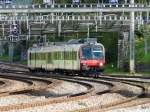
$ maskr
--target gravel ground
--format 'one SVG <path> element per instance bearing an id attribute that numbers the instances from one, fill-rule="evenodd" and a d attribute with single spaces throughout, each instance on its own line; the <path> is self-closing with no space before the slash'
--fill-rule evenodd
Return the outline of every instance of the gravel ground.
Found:
<path id="1" fill-rule="evenodd" d="M 30 95 L 33 95 L 41 96 L 50 97 L 56 97 L 70 95 L 86 91 L 88 89 L 86 87 L 76 83 L 72 83 L 64 81 L 62 82 L 64 83 L 62 83 L 58 86 L 55 87 L 51 89 L 51 88 L 45 90 L 34 92 Z"/>
<path id="2" fill-rule="evenodd" d="M 104 90 L 109 90 L 110 88 L 110 86 L 108 85 L 103 84 L 99 82 L 100 83 L 96 82 L 91 82 L 93 81 L 89 82 L 91 81 L 81 81 L 87 83 L 94 86 L 95 90 L 94 92 L 96 93 L 106 91 Z M 89 79 L 87 78 L 83 78 L 79 77 L 82 79 Z M 106 82 L 105 80 L 104 82 Z"/>
<path id="3" fill-rule="evenodd" d="M 24 103 L 35 102 L 43 100 L 45 100 L 45 97 L 44 96 L 40 97 L 33 96 L 21 95 L 10 95 L 12 96 L 1 97 L 0 100 L 0 106 L 5 106 L 13 104 L 19 104 Z"/>
<path id="4" fill-rule="evenodd" d="M 127 97 L 131 97 L 141 93 L 142 91 L 142 89 L 138 87 L 126 84 L 117 82 L 114 83 L 115 87 L 115 89 L 114 87 L 115 91 L 117 91 L 121 94 L 126 96 Z"/>
<path id="5" fill-rule="evenodd" d="M 62 84 L 52 89 L 49 89 L 35 92 L 30 94 L 31 93 L 23 94 L 25 95 L 20 94 L 22 95 L 14 95 L 3 97 L 0 98 L 0 106 L 4 106 L 5 104 L 5 106 L 11 104 L 17 104 L 24 103 L 28 103 L 33 101 L 33 102 L 45 100 L 46 100 L 48 96 L 49 98 L 61 96 L 73 94 L 85 91 L 87 90 L 87 88 L 83 86 L 76 83 L 63 82 Z M 13 87 L 16 87 L 17 86 L 18 88 L 17 84 L 16 86 Z"/>
<path id="6" fill-rule="evenodd" d="M 13 110 L 9 112 L 65 112 L 74 111 L 78 109 L 81 109 L 89 107 L 98 106 L 99 104 L 99 106 L 114 102 L 115 101 L 122 100 L 126 99 L 126 98 L 118 94 L 114 93 L 111 94 L 107 93 L 109 94 L 104 94 L 100 96 L 92 96 L 88 98 L 80 100 L 67 102 L 60 103 L 56 104 L 48 105 L 40 107 L 31 108 L 19 110 Z"/>
<path id="7" fill-rule="evenodd" d="M 29 86 L 30 85 L 24 82 L 22 82 L 15 80 L 16 81 L 12 80 L 7 79 L 9 80 L 5 79 L 0 79 L 2 81 L 6 82 L 6 86 L 4 88 L 0 88 L 0 92 L 13 91 L 17 89 L 21 89 L 25 88 Z"/>
<path id="8" fill-rule="evenodd" d="M 123 84 L 114 82 L 115 85 L 117 85 L 117 89 L 123 94 L 111 93 L 109 93 L 98 96 L 91 96 L 85 99 L 81 99 L 74 101 L 64 102 L 55 104 L 47 105 L 40 107 L 31 108 L 19 110 L 13 110 L 9 112 L 65 112 L 74 111 L 79 109 L 88 108 L 86 107 L 100 106 L 111 103 L 117 101 L 124 100 L 128 97 L 128 93 L 132 93 L 134 95 L 138 94 L 142 90 L 136 87 L 130 86 L 127 84 Z M 31 93 L 19 95 L 15 95 L 3 97 L 0 98 L 0 106 L 5 106 L 15 104 L 32 103 L 40 101 L 43 101 L 52 100 L 52 98 L 56 98 L 56 97 L 69 95 L 78 93 L 83 92 L 87 90 L 87 88 L 79 84 L 75 83 L 65 82 L 65 81 L 58 86 L 57 86 L 51 89 L 50 88 L 45 90 L 37 91 Z M 150 112 L 150 104 L 147 104 L 143 105 L 129 108 L 125 108 L 114 110 L 108 111 L 111 112 Z M 96 90 L 95 92 L 100 92 L 109 89 L 109 87 L 105 85 L 87 81 L 83 81 L 86 82 L 87 82 L 92 85 L 93 85 Z M 22 84 L 19 82 L 18 82 L 13 85 L 7 88 L 8 90 L 12 89 L 11 90 L 22 87 L 23 86 L 27 86 L 27 83 L 26 85 Z M 150 87 L 147 88 L 150 90 Z"/>
<path id="9" fill-rule="evenodd" d="M 124 108 L 115 110 L 107 111 L 110 112 L 150 112 L 150 104 L 143 104 L 145 105 L 134 106 L 136 107 Z"/>

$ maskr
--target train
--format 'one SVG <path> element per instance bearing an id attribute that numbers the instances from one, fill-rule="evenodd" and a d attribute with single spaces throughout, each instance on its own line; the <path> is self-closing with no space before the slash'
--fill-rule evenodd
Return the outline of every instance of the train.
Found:
<path id="1" fill-rule="evenodd" d="M 81 74 L 87 72 L 85 73 L 92 71 L 101 72 L 104 70 L 105 60 L 105 50 L 104 46 L 100 43 L 94 42 L 80 42 L 82 43 L 76 42 L 67 42 L 69 43 L 61 44 L 55 44 L 55 43 L 42 46 L 35 46 L 28 49 L 28 67 L 31 72 L 40 70 L 51 71 L 60 71 L 68 73 L 74 73 Z"/>

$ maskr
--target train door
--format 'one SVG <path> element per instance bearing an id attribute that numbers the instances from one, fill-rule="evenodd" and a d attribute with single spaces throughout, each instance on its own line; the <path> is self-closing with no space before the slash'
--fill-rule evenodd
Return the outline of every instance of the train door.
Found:
<path id="1" fill-rule="evenodd" d="M 36 68 L 36 52 L 34 52 L 34 65 L 35 63 L 34 67 Z"/>
<path id="2" fill-rule="evenodd" d="M 64 47 L 64 69 L 66 69 L 66 50 L 65 52 L 66 49 Z"/>
<path id="3" fill-rule="evenodd" d="M 74 70 L 74 50 L 73 48 L 71 53 L 72 65 L 72 70 Z"/>
<path id="4" fill-rule="evenodd" d="M 28 63 L 30 64 L 27 64 L 31 66 L 32 62 L 31 64 L 32 57 L 32 53 L 30 52 L 28 56 L 29 62 Z"/>

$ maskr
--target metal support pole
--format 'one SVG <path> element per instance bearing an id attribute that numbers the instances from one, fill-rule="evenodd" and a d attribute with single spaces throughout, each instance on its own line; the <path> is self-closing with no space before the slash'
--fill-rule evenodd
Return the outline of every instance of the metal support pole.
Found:
<path id="1" fill-rule="evenodd" d="M 30 30 L 32 29 L 30 29 L 29 16 L 27 14 L 26 18 L 27 28 L 28 33 L 27 38 L 27 40 L 30 40 L 31 35 L 31 31 Z"/>
<path id="2" fill-rule="evenodd" d="M 96 27 L 95 28 L 96 32 L 98 32 L 98 29 L 97 20 L 95 20 Z"/>
<path id="3" fill-rule="evenodd" d="M 99 14 L 99 19 L 100 23 L 99 23 L 101 27 L 102 23 L 102 19 L 103 13 L 101 11 Z"/>
<path id="4" fill-rule="evenodd" d="M 130 43 L 129 41 L 130 45 L 130 73 L 133 74 L 135 73 L 135 35 L 134 30 L 135 32 L 135 25 L 134 27 L 135 23 L 135 19 L 134 21 L 135 16 L 134 12 L 130 12 L 130 20 L 131 18 L 130 22 L 131 20 L 130 25 Z M 134 0 L 131 0 L 130 3 L 133 4 L 134 4 Z"/>
<path id="5" fill-rule="evenodd" d="M 4 55 L 3 54 L 3 44 L 1 40 L 0 42 L 0 56 Z"/>
<path id="6" fill-rule="evenodd" d="M 10 42 L 9 45 L 9 62 L 12 63 L 13 61 L 14 50 L 14 46 L 13 42 Z"/>
<path id="7" fill-rule="evenodd" d="M 147 24 L 145 22 L 144 26 L 144 30 L 145 28 L 144 33 L 144 51 L 145 57 L 148 53 L 148 49 L 147 36 Z"/>
<path id="8" fill-rule="evenodd" d="M 4 38 L 5 32 L 5 28 L 3 23 L 2 26 L 2 34 Z"/>
<path id="9" fill-rule="evenodd" d="M 29 30 L 28 34 L 29 32 L 28 36 L 28 40 L 30 40 L 31 36 L 31 27 L 29 23 L 27 24 L 29 24 L 28 29 L 29 27 L 28 32 Z"/>
<path id="10" fill-rule="evenodd" d="M 45 35 L 43 36 L 44 40 L 44 44 L 46 45 L 47 40 L 47 36 Z"/>
<path id="11" fill-rule="evenodd" d="M 61 34 L 61 20 L 59 20 L 58 25 L 58 36 L 62 35 Z"/>
<path id="12" fill-rule="evenodd" d="M 90 36 L 90 25 L 88 23 L 88 27 L 87 38 L 91 37 Z"/>
<path id="13" fill-rule="evenodd" d="M 147 23 L 149 20 L 149 12 L 147 10 Z"/>

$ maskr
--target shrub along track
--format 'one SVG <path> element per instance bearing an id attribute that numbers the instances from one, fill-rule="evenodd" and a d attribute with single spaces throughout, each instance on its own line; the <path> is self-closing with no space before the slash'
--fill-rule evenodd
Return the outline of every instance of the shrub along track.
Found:
<path id="1" fill-rule="evenodd" d="M 57 75 L 52 75 L 49 77 L 54 78 L 60 80 L 62 80 L 74 82 L 82 84 L 84 84 L 89 87 L 88 88 L 87 92 L 85 92 L 74 95 L 67 96 L 67 98 L 65 97 L 58 98 L 51 100 L 42 101 L 35 103 L 30 103 L 14 105 L 10 106 L 6 106 L 0 107 L 0 111 L 8 111 L 14 109 L 25 109 L 31 107 L 45 106 L 46 105 L 58 103 L 65 102 L 73 101 L 81 99 L 90 97 L 92 92 L 92 96 L 93 95 L 94 89 L 92 86 L 93 85 L 87 84 L 88 80 L 89 82 L 93 82 L 102 83 L 110 87 L 109 88 L 109 89 L 99 93 L 95 93 L 95 95 L 101 95 L 107 93 L 117 93 L 119 94 L 121 87 L 123 91 L 123 89 L 125 89 L 123 85 L 124 84 L 128 85 L 141 89 L 141 90 L 142 91 L 135 95 L 132 95 L 132 97 L 127 98 L 124 100 L 118 101 L 111 103 L 106 104 L 104 105 L 92 107 L 76 110 L 77 112 L 80 111 L 78 112 L 97 111 L 107 111 L 107 109 L 114 107 L 114 108 L 120 105 L 128 103 L 133 101 L 134 100 L 138 99 L 142 96 L 145 96 L 147 92 L 147 90 L 145 84 L 149 86 L 149 84 L 148 82 L 140 81 L 133 81 L 126 79 L 124 79 L 116 77 L 115 78 L 110 76 L 111 77 L 102 76 L 97 79 L 88 78 L 75 76 L 76 77 L 68 76 Z M 16 73 L 24 75 L 34 75 L 27 72 L 22 73 L 18 73 L 18 71 L 16 71 Z M 118 82 L 122 84 L 122 86 L 118 87 Z M 144 86 L 142 85 L 143 83 L 144 85 Z M 147 102 L 150 103 L 150 101 Z M 13 71 L 8 71 L 11 72 Z M 141 78 L 142 80 L 142 77 Z"/>

